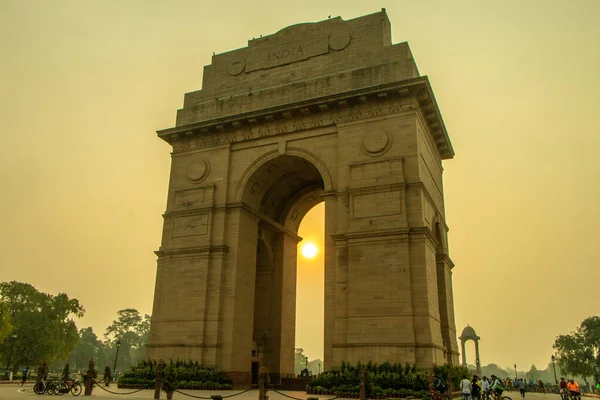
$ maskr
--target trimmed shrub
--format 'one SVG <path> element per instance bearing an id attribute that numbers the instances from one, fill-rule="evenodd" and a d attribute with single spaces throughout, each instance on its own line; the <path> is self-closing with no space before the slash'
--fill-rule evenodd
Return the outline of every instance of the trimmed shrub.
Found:
<path id="1" fill-rule="evenodd" d="M 399 398 L 416 397 L 424 397 L 429 387 L 429 376 L 432 374 L 446 381 L 450 375 L 454 387 L 458 387 L 463 374 L 469 374 L 465 367 L 444 366 L 436 367 L 432 370 L 420 369 L 413 365 L 392 364 L 388 362 L 380 364 L 374 364 L 370 362 L 366 364 L 359 363 L 355 366 L 342 362 L 340 369 L 321 373 L 307 384 L 307 394 L 357 395 L 360 391 L 360 374 L 362 370 L 366 370 L 366 379 L 365 386 L 367 397 L 395 397 Z"/>
<path id="2" fill-rule="evenodd" d="M 228 390 L 232 388 L 231 381 L 222 373 L 217 369 L 200 366 L 197 361 L 182 361 L 178 360 L 174 362 L 171 360 L 164 368 L 172 369 L 173 374 L 176 378 L 173 382 L 177 389 L 199 389 L 222 390 Z M 156 373 L 159 363 L 155 360 L 144 360 L 137 365 L 131 367 L 119 380 L 118 387 L 129 387 L 133 386 L 147 388 L 153 388 L 155 385 Z"/>

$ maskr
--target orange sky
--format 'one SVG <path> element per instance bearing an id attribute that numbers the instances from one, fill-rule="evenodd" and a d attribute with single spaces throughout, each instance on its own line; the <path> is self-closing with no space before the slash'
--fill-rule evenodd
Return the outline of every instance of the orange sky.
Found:
<path id="1" fill-rule="evenodd" d="M 2 126 L 0 154 L 1 207 L 5 214 L 0 230 L 0 281 L 19 279 L 51 293 L 63 291 L 81 300 L 88 313 L 79 326 L 92 325 L 100 333 L 122 308 L 131 307 L 150 314 L 156 266 L 154 251 L 159 247 L 168 180 L 170 147 L 154 135 L 156 130 L 173 126 L 185 92 L 200 89 L 203 66 L 210 63 L 210 55 L 245 46 L 248 39 L 275 32 L 286 26 L 339 15 L 346 19 L 388 8 L 394 42 L 408 41 L 421 73 L 429 76 L 456 152 L 456 158 L 445 162 L 445 192 L 451 257 L 456 264 L 454 274 L 457 327 L 471 324 L 481 337 L 482 363 L 544 367 L 548 362 L 554 337 L 576 327 L 583 318 L 599 313 L 598 235 L 600 163 L 595 151 L 600 145 L 600 45 L 600 1 L 507 0 L 502 2 L 462 1 L 385 1 L 377 4 L 363 0 L 241 2 L 175 1 L 57 1 L 4 0 L 0 2 L 0 115 Z M 322 314 L 322 303 L 314 292 L 315 282 L 323 279 L 319 259 L 300 265 L 298 295 L 308 298 L 298 316 Z M 298 344 L 312 357 L 321 356 L 322 317 L 300 323 Z"/>

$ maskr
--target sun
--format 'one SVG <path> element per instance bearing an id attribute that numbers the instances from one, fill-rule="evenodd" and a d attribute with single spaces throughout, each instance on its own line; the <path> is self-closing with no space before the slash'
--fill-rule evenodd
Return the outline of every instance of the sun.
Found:
<path id="1" fill-rule="evenodd" d="M 308 242 L 302 246 L 302 250 L 301 251 L 303 256 L 310 259 L 315 257 L 318 253 L 318 249 L 316 245 L 312 243 Z"/>

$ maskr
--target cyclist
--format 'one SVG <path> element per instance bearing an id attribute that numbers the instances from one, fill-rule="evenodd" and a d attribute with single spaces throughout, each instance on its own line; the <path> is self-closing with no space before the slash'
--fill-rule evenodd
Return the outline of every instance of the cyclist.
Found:
<path id="1" fill-rule="evenodd" d="M 581 396 L 580 389 L 578 383 L 571 379 L 567 384 L 567 389 L 571 395 L 575 400 L 581 400 Z"/>
<path id="2" fill-rule="evenodd" d="M 492 379 L 491 383 L 489 387 L 490 392 L 492 392 L 497 396 L 495 397 L 501 398 L 504 388 L 501 381 L 495 375 L 491 375 L 491 379 Z"/>
<path id="3" fill-rule="evenodd" d="M 447 386 L 444 383 L 441 378 L 437 377 L 435 377 L 434 387 L 436 391 L 443 395 L 446 391 L 447 390 Z"/>
<path id="4" fill-rule="evenodd" d="M 560 394 L 561 398 L 564 400 L 568 399 L 567 398 L 567 382 L 564 377 L 561 377 L 561 381 L 559 382 Z"/>

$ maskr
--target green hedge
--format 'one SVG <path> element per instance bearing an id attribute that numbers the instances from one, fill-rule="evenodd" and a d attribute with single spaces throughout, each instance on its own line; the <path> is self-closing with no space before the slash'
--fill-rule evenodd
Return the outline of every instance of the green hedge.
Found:
<path id="1" fill-rule="evenodd" d="M 446 383 L 450 376 L 454 387 L 458 387 L 463 374 L 468 375 L 468 371 L 466 367 L 443 366 L 435 367 L 433 371 L 418 368 L 414 365 L 391 364 L 387 362 L 380 364 L 363 364 L 359 363 L 355 366 L 343 362 L 340 369 L 322 373 L 308 383 L 307 393 L 341 395 L 355 394 L 359 393 L 361 371 L 366 369 L 366 387 L 367 395 L 373 397 L 381 396 L 392 397 L 423 397 L 429 387 L 429 378 L 431 374 L 440 378 Z"/>
<path id="2" fill-rule="evenodd" d="M 180 389 L 194 389 L 217 390 L 232 389 L 231 380 L 217 369 L 201 366 L 198 362 L 190 361 L 185 362 L 172 360 L 168 363 L 173 366 L 176 387 Z M 154 360 L 144 360 L 137 365 L 130 368 L 119 380 L 119 387 L 139 387 L 152 388 L 155 386 L 156 372 L 159 364 Z"/>

